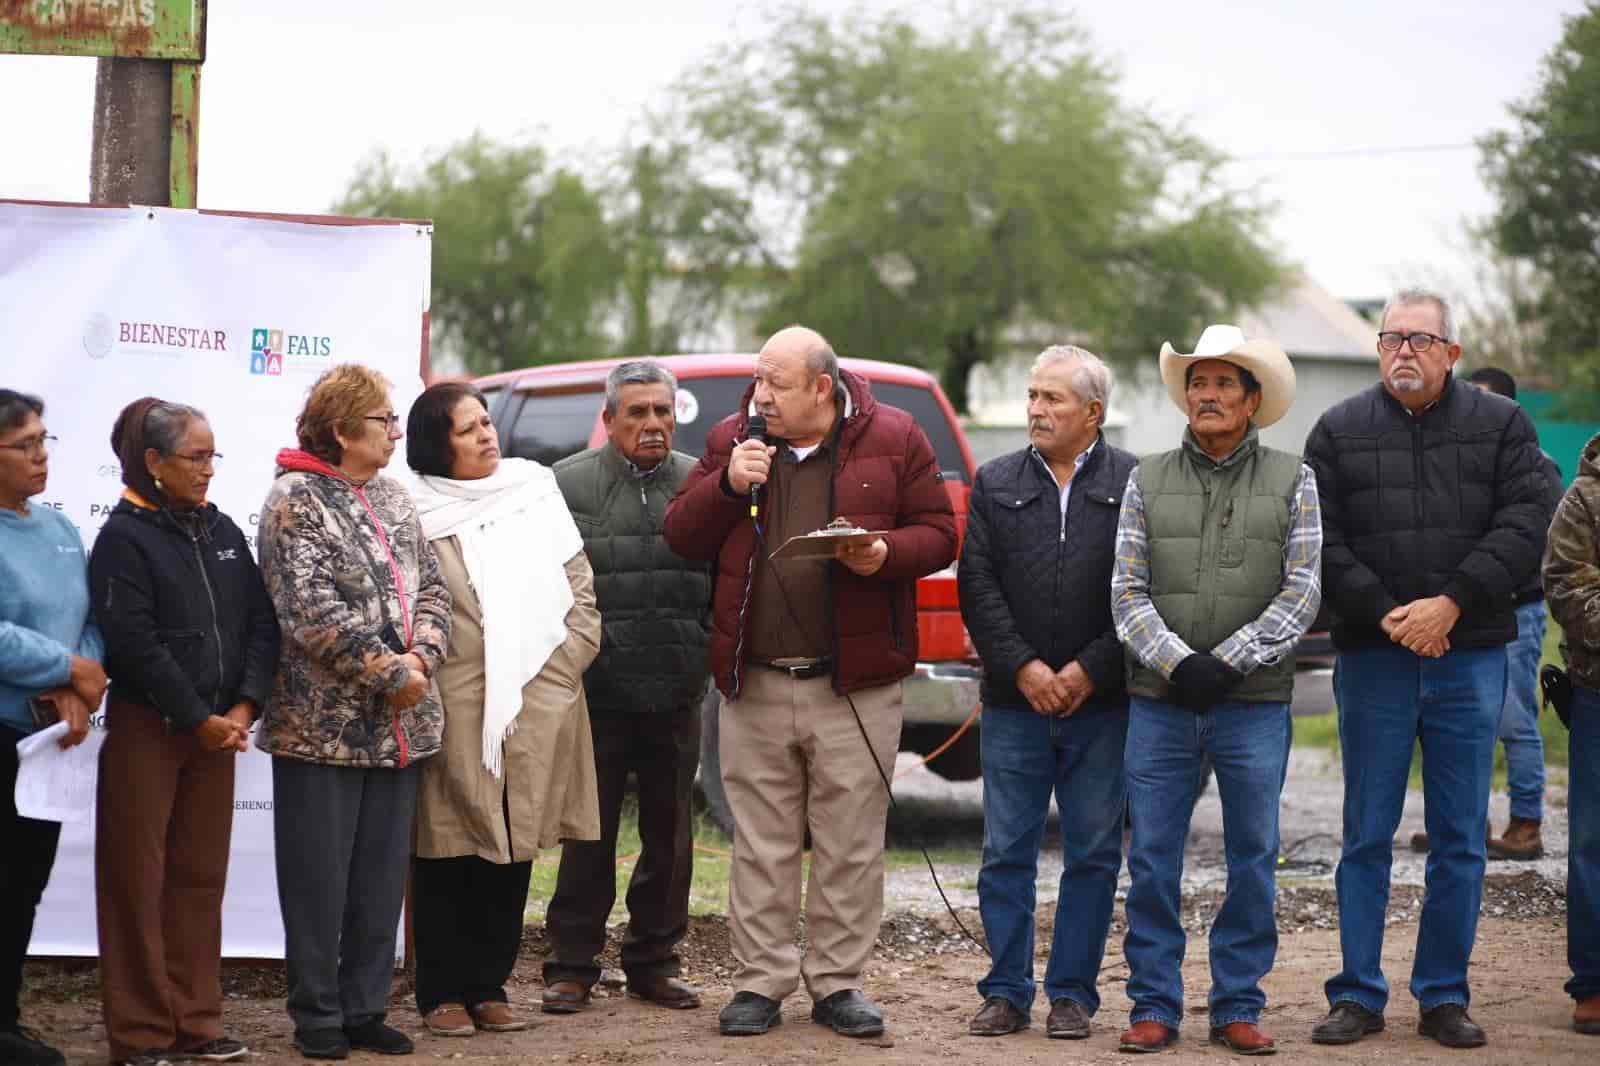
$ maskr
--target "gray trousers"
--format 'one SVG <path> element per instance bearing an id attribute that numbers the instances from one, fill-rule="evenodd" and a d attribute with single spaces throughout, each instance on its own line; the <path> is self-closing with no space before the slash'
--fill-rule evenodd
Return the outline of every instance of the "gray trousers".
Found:
<path id="1" fill-rule="evenodd" d="M 377 769 L 331 766 L 275 757 L 273 763 L 275 850 L 280 908 L 285 929 L 288 990 L 287 1009 L 298 1031 L 352 1027 L 385 1015 L 394 971 L 397 928 L 403 900 L 420 769 Z"/>

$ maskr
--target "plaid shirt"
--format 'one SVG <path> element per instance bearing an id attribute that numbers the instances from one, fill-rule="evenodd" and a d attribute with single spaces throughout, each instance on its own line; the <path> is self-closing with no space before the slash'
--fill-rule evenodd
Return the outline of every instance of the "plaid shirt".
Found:
<path id="1" fill-rule="evenodd" d="M 1302 463 L 1289 513 L 1290 528 L 1282 550 L 1283 582 L 1279 591 L 1255 620 L 1242 626 L 1214 649 L 1204 649 L 1246 676 L 1260 666 L 1274 663 L 1290 652 L 1312 623 L 1320 606 L 1322 527 L 1315 474 Z M 1117 633 L 1127 651 L 1169 680 L 1178 663 L 1195 652 L 1163 622 L 1151 598 L 1149 549 L 1144 507 L 1136 471 L 1129 478 L 1120 513 L 1111 590 L 1113 616 Z"/>

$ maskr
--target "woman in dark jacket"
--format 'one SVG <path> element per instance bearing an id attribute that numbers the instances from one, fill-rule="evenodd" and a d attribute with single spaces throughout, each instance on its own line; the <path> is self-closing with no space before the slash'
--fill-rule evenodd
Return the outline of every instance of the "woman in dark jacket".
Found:
<path id="1" fill-rule="evenodd" d="M 99 782 L 96 843 L 97 908 L 104 1021 L 114 1062 L 141 1066 L 173 1056 L 223 1062 L 247 1054 L 243 1044 L 223 1034 L 220 980 L 221 915 L 232 824 L 235 754 L 246 749 L 249 730 L 271 691 L 279 647 L 279 629 L 248 543 L 236 524 L 205 499 L 217 456 L 212 429 L 200 410 L 145 397 L 127 406 L 116 419 L 111 438 L 127 489 L 95 541 L 90 563 L 90 589 L 104 638 L 111 685 Z"/>

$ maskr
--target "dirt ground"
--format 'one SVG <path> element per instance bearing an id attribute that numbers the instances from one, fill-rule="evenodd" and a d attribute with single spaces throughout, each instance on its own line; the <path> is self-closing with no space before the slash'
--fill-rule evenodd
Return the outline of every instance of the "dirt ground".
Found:
<path id="1" fill-rule="evenodd" d="M 984 1039 L 968 1036 L 965 1025 L 980 1003 L 973 985 L 985 970 L 982 954 L 955 934 L 950 918 L 896 914 L 887 920 L 867 976 L 867 990 L 885 1006 L 890 1032 L 877 1041 L 850 1041 L 808 1021 L 809 1001 L 802 991 L 786 1003 L 784 1024 L 762 1038 L 720 1038 L 715 1013 L 731 993 L 726 923 L 721 917 L 695 918 L 685 948 L 686 976 L 705 990 L 705 1005 L 697 1011 L 670 1011 L 643 1004 L 613 988 L 585 1014 L 555 1017 L 538 1014 L 539 964 L 545 949 L 541 931 L 532 926 L 510 990 L 512 1001 L 536 1021 L 528 1032 L 451 1039 L 429 1036 L 419 1020 L 404 977 L 398 979 L 391 1021 L 416 1037 L 418 1062 L 639 1064 L 696 1061 L 707 1064 L 878 1063 L 888 1066 L 943 1062 L 978 1064 L 1127 1062 L 1115 1044 L 1131 1007 L 1122 989 L 1128 973 L 1121 955 L 1121 906 L 1101 976 L 1102 1007 L 1088 1041 L 1048 1041 L 1043 1032 L 1045 1007 L 1036 1004 L 1033 1029 L 1007 1037 Z M 1308 1030 L 1326 1011 L 1321 984 L 1339 964 L 1337 931 L 1295 921 L 1324 907 L 1321 888 L 1285 893 L 1278 964 L 1264 984 L 1270 1003 L 1262 1024 L 1279 1040 L 1281 1055 L 1333 1062 L 1594 1064 L 1600 1061 L 1600 1038 L 1580 1036 L 1570 1029 L 1571 1002 L 1559 991 L 1566 973 L 1564 902 L 1551 893 L 1541 916 L 1516 919 L 1484 917 L 1473 962 L 1474 1016 L 1490 1032 L 1490 1046 L 1477 1052 L 1449 1051 L 1415 1034 L 1416 1005 L 1403 990 L 1415 941 L 1415 894 L 1398 890 L 1384 957 L 1391 982 L 1401 986 L 1388 1012 L 1389 1031 L 1347 1048 L 1313 1047 Z M 73 1066 L 107 1061 L 92 963 L 32 964 L 26 1019 L 65 1051 Z M 281 969 L 227 969 L 227 1028 L 253 1048 L 252 1064 L 305 1063 L 290 1043 L 291 1027 L 283 1010 Z M 1204 996 L 1208 978 L 1204 938 L 1192 932 L 1184 973 L 1190 999 L 1182 1041 L 1158 1061 L 1180 1064 L 1228 1061 L 1230 1053 L 1207 1044 Z M 1538 887 L 1529 874 L 1493 881 L 1485 913 L 1496 898 Z M 1188 910 L 1187 925 L 1202 929 L 1216 900 L 1201 898 Z M 1052 906 L 1041 909 L 1040 944 L 1048 945 Z M 371 1053 L 356 1053 L 351 1062 L 378 1061 Z M 977 914 L 963 911 L 963 921 L 976 930 Z"/>

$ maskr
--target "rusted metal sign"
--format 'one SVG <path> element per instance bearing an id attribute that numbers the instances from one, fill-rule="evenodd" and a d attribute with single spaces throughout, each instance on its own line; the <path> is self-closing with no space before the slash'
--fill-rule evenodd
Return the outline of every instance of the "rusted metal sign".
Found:
<path id="1" fill-rule="evenodd" d="M 0 53 L 10 53 L 137 58 L 202 62 L 205 56 L 205 0 L 0 0 Z"/>

